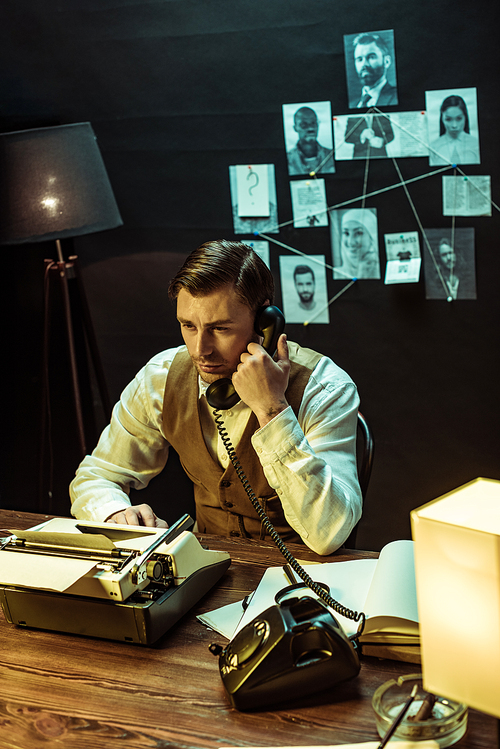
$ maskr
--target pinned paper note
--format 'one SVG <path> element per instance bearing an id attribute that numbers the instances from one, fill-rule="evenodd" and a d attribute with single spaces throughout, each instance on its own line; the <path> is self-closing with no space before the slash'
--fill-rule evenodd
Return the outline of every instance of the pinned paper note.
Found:
<path id="1" fill-rule="evenodd" d="M 415 283 L 419 280 L 421 264 L 421 259 L 418 232 L 398 232 L 384 235 L 387 259 L 385 280 L 385 284 L 406 283 Z"/>
<path id="2" fill-rule="evenodd" d="M 297 228 L 310 228 L 316 226 L 328 226 L 328 215 L 326 199 L 325 183 L 325 179 L 310 179 L 308 180 L 295 180 L 290 183 L 293 215 L 293 225 Z"/>
<path id="3" fill-rule="evenodd" d="M 233 225 L 234 234 L 250 234 L 256 236 L 260 233 L 279 233 L 279 227 L 274 164 L 262 164 L 258 165 L 229 165 L 229 175 Z M 268 197 L 267 205 L 260 194 L 259 205 L 255 204 L 249 208 L 246 204 L 250 197 L 256 198 L 258 190 L 263 188 L 263 184 L 267 185 Z M 246 212 L 250 210 L 258 212 L 254 215 L 250 215 Z M 259 185 L 256 184 L 256 174 L 259 179 Z M 240 190 L 238 184 L 238 178 L 240 182 Z M 240 199 L 244 203 L 240 206 Z"/>
<path id="4" fill-rule="evenodd" d="M 266 164 L 261 164 L 257 165 L 236 165 L 236 172 L 238 215 L 244 217 L 248 217 L 269 216 L 269 195 L 268 168 Z"/>
<path id="5" fill-rule="evenodd" d="M 443 205 L 443 216 L 458 216 L 491 215 L 491 177 L 487 175 L 476 175 L 472 176 L 443 176 L 442 181 Z"/>

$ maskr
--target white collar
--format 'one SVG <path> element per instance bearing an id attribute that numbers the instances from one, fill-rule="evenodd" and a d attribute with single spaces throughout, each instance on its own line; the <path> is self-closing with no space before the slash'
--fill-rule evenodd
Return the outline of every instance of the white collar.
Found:
<path id="1" fill-rule="evenodd" d="M 198 375 L 198 383 L 199 393 L 198 397 L 200 398 L 206 395 L 206 392 L 210 384 L 206 382 L 202 379 L 200 375 Z"/>

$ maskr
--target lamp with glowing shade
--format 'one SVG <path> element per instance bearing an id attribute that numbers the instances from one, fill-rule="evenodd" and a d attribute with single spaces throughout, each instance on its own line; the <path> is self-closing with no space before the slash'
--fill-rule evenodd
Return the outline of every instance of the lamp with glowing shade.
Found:
<path id="1" fill-rule="evenodd" d="M 68 238 L 118 227 L 123 224 L 114 196 L 94 132 L 89 121 L 58 126 L 23 130 L 0 134 L 0 244 L 31 243 Z"/>
<path id="2" fill-rule="evenodd" d="M 76 256 L 70 256 L 67 262 L 63 257 L 61 240 L 118 227 L 123 224 L 94 132 L 89 121 L 58 126 L 0 133 L 0 244 L 13 245 L 55 241 L 57 260 L 45 260 L 44 374 L 48 371 L 49 305 L 53 295 L 49 293 L 51 279 L 58 282 L 62 303 L 62 315 L 65 325 L 80 457 L 86 455 L 87 447 L 81 393 L 81 381 L 87 377 L 79 363 L 75 342 L 74 321 L 80 321 L 93 364 L 105 413 L 109 415 L 110 407 L 106 384 Z M 43 391 L 43 410 L 50 424 L 49 386 L 45 376 Z M 51 512 L 50 504 L 40 506 L 40 510 Z M 41 448 L 42 462 L 45 448 L 43 444 Z"/>
<path id="3" fill-rule="evenodd" d="M 500 719 L 500 481 L 478 478 L 411 512 L 411 521 L 414 544 L 417 595 L 420 625 L 422 668 L 424 687 L 429 691 L 461 702 Z"/>

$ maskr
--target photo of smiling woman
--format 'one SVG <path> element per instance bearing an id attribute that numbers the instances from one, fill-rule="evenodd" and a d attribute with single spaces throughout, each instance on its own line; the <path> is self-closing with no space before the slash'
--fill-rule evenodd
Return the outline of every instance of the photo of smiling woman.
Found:
<path id="1" fill-rule="evenodd" d="M 426 104 L 428 112 L 429 156 L 429 165 L 434 166 L 449 164 L 473 164 L 480 163 L 477 121 L 476 89 L 464 89 L 451 92 L 442 91 L 434 92 L 426 92 Z M 437 111 L 438 100 L 441 102 Z M 439 138 L 434 136 L 439 131 Z"/>
<path id="2" fill-rule="evenodd" d="M 380 279 L 380 266 L 376 209 L 363 208 L 364 209 L 334 210 L 330 212 L 330 221 L 334 279 L 350 279 L 354 278 L 375 279 Z"/>

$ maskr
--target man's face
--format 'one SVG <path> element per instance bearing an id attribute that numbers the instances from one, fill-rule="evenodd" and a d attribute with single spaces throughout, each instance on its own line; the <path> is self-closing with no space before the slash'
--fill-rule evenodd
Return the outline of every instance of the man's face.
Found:
<path id="1" fill-rule="evenodd" d="M 366 44 L 359 44 L 355 47 L 354 54 L 354 60 L 357 73 L 363 86 L 372 87 L 377 83 L 384 74 L 391 62 L 389 55 L 384 55 L 377 45 L 373 42 Z"/>
<path id="2" fill-rule="evenodd" d="M 448 269 L 452 269 L 456 263 L 456 257 L 455 253 L 453 249 L 449 244 L 443 244 L 439 247 L 439 251 L 442 264 Z"/>
<path id="3" fill-rule="evenodd" d="M 180 291 L 177 300 L 177 317 L 181 326 L 181 332 L 191 358 L 198 372 L 206 383 L 211 383 L 222 378 L 230 378 L 240 361 L 240 356 L 247 348 L 248 342 L 260 340 L 254 330 L 255 313 L 241 301 L 232 285 L 227 285 L 207 295 L 194 297 L 184 289 Z"/>
<path id="4" fill-rule="evenodd" d="M 314 295 L 315 287 L 315 282 L 312 274 L 310 272 L 302 274 L 297 274 L 295 278 L 295 286 L 300 299 L 303 303 L 307 303 L 311 301 Z"/>
<path id="5" fill-rule="evenodd" d="M 318 121 L 316 115 L 313 111 L 307 112 L 309 111 L 301 112 L 299 111 L 296 116 L 294 122 L 294 130 L 298 133 L 299 142 L 312 142 L 316 141 L 318 130 Z"/>

